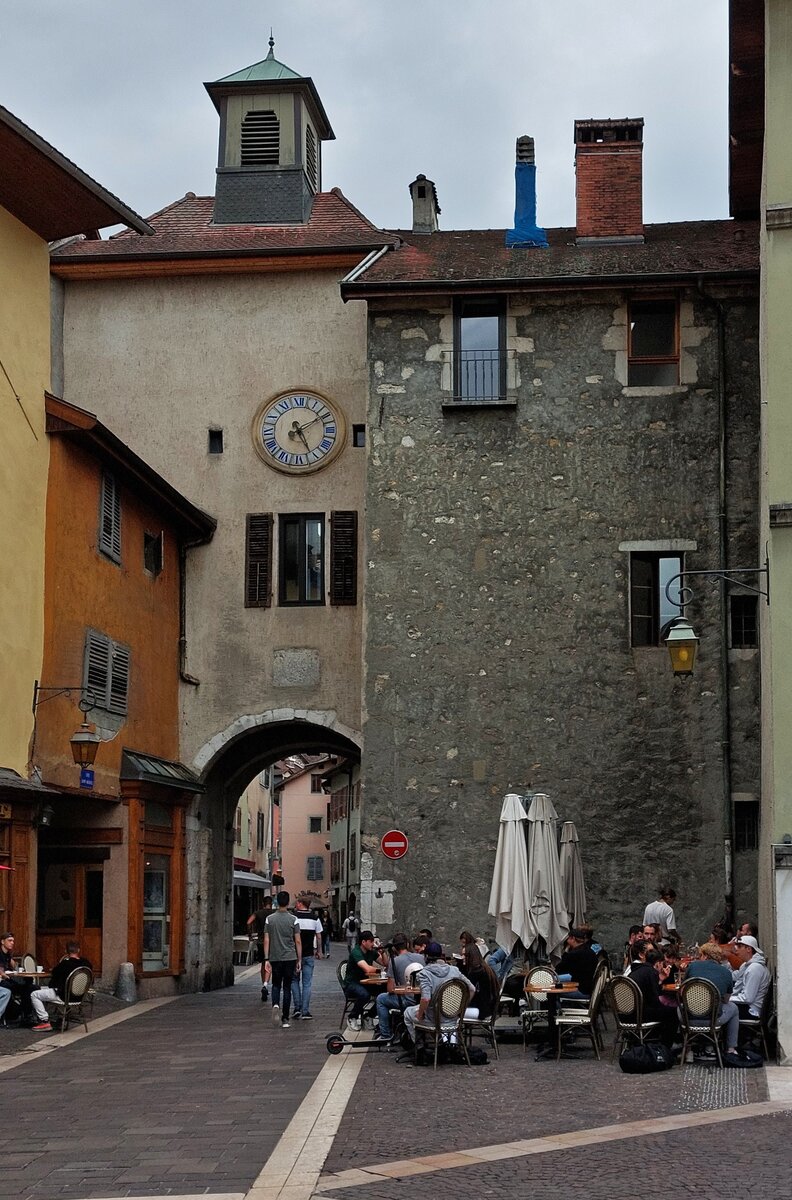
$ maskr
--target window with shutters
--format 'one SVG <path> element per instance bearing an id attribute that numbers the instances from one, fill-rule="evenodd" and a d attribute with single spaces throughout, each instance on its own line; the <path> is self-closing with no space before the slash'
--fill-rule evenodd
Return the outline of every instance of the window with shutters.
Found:
<path id="1" fill-rule="evenodd" d="M 245 598 L 245 607 L 269 607 L 271 603 L 272 581 L 272 534 L 273 518 L 271 513 L 263 514 L 248 514 L 246 520 Z"/>
<path id="2" fill-rule="evenodd" d="M 249 111 L 243 120 L 241 130 L 241 164 L 254 166 L 263 165 L 278 165 L 280 159 L 279 146 L 280 139 L 278 118 L 273 111 Z"/>
<path id="3" fill-rule="evenodd" d="M 130 672 L 130 648 L 94 630 L 88 630 L 86 634 L 83 683 L 83 687 L 93 696 L 94 707 L 120 715 L 126 715 L 128 711 L 128 696 Z"/>
<path id="4" fill-rule="evenodd" d="M 279 605 L 324 605 L 324 514 L 285 514 L 280 516 L 279 541 Z"/>
<path id="5" fill-rule="evenodd" d="M 317 855 L 307 856 L 306 867 L 306 877 L 309 882 L 320 881 L 324 879 L 324 861 L 323 856 Z"/>
<path id="6" fill-rule="evenodd" d="M 354 511 L 336 511 L 331 514 L 330 591 L 330 605 L 341 606 L 355 605 L 357 601 L 357 538 L 358 514 Z"/>
<path id="7" fill-rule="evenodd" d="M 164 536 L 162 532 L 155 534 L 144 532 L 143 554 L 144 568 L 148 573 L 156 577 L 162 572 L 164 563 Z"/>
<path id="8" fill-rule="evenodd" d="M 99 550 L 118 564 L 121 560 L 121 519 L 119 491 L 115 477 L 106 472 L 102 476 L 100 498 Z"/>
<path id="9" fill-rule="evenodd" d="M 313 129 L 308 123 L 306 126 L 306 172 L 314 190 L 318 190 L 318 163 L 316 138 Z"/>
<path id="10" fill-rule="evenodd" d="M 683 569 L 683 558 L 678 554 L 667 554 L 651 552 L 635 552 L 630 554 L 630 613 L 632 646 L 660 646 L 666 636 L 668 623 L 681 613 L 679 580 L 670 587 L 670 600 L 665 588 Z"/>

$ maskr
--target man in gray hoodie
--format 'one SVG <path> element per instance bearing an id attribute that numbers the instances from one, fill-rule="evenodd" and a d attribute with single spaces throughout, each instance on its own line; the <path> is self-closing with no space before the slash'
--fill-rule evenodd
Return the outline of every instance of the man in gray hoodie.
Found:
<path id="1" fill-rule="evenodd" d="M 442 961 L 443 949 L 439 943 L 430 940 L 425 949 L 426 966 L 415 976 L 421 994 L 420 1003 L 407 1008 L 404 1013 L 404 1021 L 410 1038 L 415 1042 L 415 1021 L 434 1021 L 432 999 L 441 985 L 452 979 L 461 980 L 468 989 L 471 1000 L 475 992 L 474 986 L 457 968 Z"/>
<path id="2" fill-rule="evenodd" d="M 737 939 L 734 945 L 735 954 L 742 960 L 740 967 L 733 972 L 734 986 L 731 999 L 738 1007 L 741 1017 L 759 1017 L 764 999 L 770 982 L 770 975 L 764 954 L 760 949 L 756 938 L 750 935 L 745 935 Z"/>

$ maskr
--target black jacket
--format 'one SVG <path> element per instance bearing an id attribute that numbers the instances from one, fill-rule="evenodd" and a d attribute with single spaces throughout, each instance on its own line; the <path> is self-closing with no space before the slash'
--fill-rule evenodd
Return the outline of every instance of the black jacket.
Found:
<path id="1" fill-rule="evenodd" d="M 558 975 L 569 974 L 573 981 L 577 982 L 579 990 L 586 995 L 592 995 L 595 974 L 598 963 L 597 957 L 588 944 L 571 949 L 567 949 L 562 956 L 557 968 Z"/>
<path id="2" fill-rule="evenodd" d="M 48 986 L 55 990 L 61 999 L 65 999 L 65 985 L 70 974 L 79 967 L 84 966 L 92 969 L 89 960 L 81 957 L 77 958 L 67 957 L 59 962 L 53 970 L 51 974 Z"/>

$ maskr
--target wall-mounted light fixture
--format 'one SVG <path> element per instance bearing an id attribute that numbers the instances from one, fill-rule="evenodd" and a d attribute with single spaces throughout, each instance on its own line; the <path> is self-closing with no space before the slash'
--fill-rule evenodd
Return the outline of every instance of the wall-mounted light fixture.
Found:
<path id="1" fill-rule="evenodd" d="M 34 715 L 41 704 L 62 695 L 68 695 L 79 692 L 78 706 L 84 717 L 96 704 L 95 696 L 91 691 L 80 685 L 55 685 L 43 688 L 36 679 L 34 686 L 33 709 Z M 75 731 L 70 740 L 70 745 L 74 763 L 81 767 L 89 767 L 94 764 L 101 739 L 94 729 L 84 719 L 79 729 Z M 46 696 L 41 693 L 51 693 Z"/>
<path id="2" fill-rule="evenodd" d="M 693 600 L 693 590 L 682 582 L 689 577 L 696 576 L 715 578 L 738 586 L 753 594 L 763 596 L 769 605 L 770 599 L 769 558 L 766 556 L 764 566 L 753 568 L 732 568 L 716 570 L 696 570 L 680 572 L 667 581 L 664 592 L 669 603 L 680 609 L 680 616 L 673 619 L 669 624 L 665 643 L 669 651 L 674 674 L 688 676 L 692 673 L 700 640 L 685 616 L 685 607 Z M 742 576 L 756 576 L 760 580 L 764 577 L 765 587 L 749 585 Z M 671 593 L 672 586 L 679 582 L 676 599 Z"/>

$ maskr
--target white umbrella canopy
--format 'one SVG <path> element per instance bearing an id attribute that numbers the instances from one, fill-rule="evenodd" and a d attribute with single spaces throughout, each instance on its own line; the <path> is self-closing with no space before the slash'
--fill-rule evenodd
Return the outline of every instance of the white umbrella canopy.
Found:
<path id="1" fill-rule="evenodd" d="M 580 855 L 578 834 L 574 822 L 567 821 L 562 824 L 560 853 L 559 857 L 562 888 L 570 926 L 575 927 L 585 923 L 586 913 L 586 896 L 582 863 Z"/>
<path id="2" fill-rule="evenodd" d="M 533 797 L 528 813 L 529 871 L 528 875 L 529 909 L 531 936 L 525 944 L 528 949 L 537 947 L 541 938 L 548 957 L 558 957 L 569 930 L 568 917 L 561 882 L 556 836 L 557 814 L 548 796 L 538 792 Z"/>
<path id="3" fill-rule="evenodd" d="M 526 812 L 519 795 L 511 793 L 504 798 L 501 812 L 498 842 L 488 912 L 496 918 L 496 937 L 498 944 L 510 952 L 519 938 L 526 946 L 533 935 L 529 918 L 528 863 L 525 830 Z"/>

